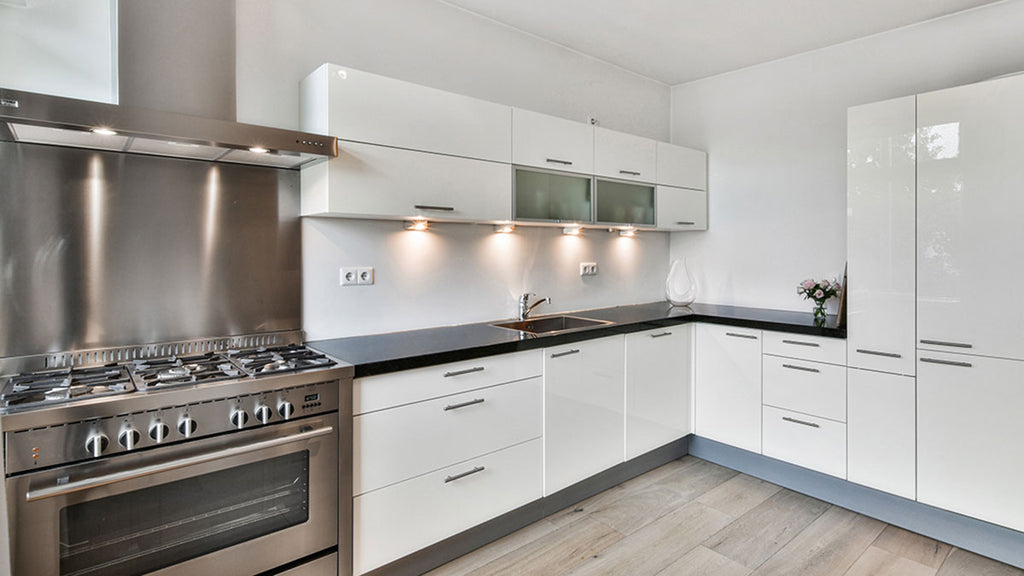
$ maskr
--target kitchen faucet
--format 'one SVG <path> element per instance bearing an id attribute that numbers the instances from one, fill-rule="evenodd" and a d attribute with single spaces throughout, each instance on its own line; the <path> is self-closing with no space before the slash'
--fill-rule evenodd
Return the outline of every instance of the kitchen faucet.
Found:
<path id="1" fill-rule="evenodd" d="M 531 305 L 529 303 L 530 296 L 536 296 L 536 294 L 530 293 L 523 293 L 519 298 L 519 320 L 522 321 L 526 320 L 532 310 L 541 304 L 546 303 L 550 303 L 551 301 L 549 297 L 539 300 Z"/>

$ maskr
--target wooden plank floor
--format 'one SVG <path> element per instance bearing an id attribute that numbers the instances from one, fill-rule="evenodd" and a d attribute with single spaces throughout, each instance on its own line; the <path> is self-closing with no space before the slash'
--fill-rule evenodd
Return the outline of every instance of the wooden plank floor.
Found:
<path id="1" fill-rule="evenodd" d="M 1023 571 L 693 457 L 686 456 L 542 520 L 432 571 L 429 576 L 492 575 L 766 576 L 1024 576 Z"/>

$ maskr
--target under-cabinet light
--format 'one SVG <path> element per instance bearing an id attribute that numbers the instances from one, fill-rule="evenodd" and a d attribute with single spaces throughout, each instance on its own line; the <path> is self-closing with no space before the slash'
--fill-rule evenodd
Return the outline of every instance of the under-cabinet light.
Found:
<path id="1" fill-rule="evenodd" d="M 427 220 L 413 220 L 404 222 L 404 229 L 412 231 L 425 231 L 429 229 L 429 224 Z"/>
<path id="2" fill-rule="evenodd" d="M 569 227 L 563 227 L 563 234 L 565 235 L 576 236 L 580 236 L 582 233 L 582 228 L 578 226 L 571 226 Z"/>
<path id="3" fill-rule="evenodd" d="M 96 134 L 106 136 L 117 135 L 117 132 L 109 128 L 101 127 L 97 127 L 90 130 Z"/>
<path id="4" fill-rule="evenodd" d="M 634 228 L 631 227 L 629 228 L 620 229 L 618 233 L 620 237 L 635 237 L 637 232 L 638 231 Z"/>
<path id="5" fill-rule="evenodd" d="M 254 153 L 261 154 L 269 152 L 267 148 L 256 146 L 249 148 L 249 151 Z"/>
<path id="6" fill-rule="evenodd" d="M 505 234 L 513 232 L 515 229 L 515 225 L 510 223 L 504 224 L 494 224 L 494 233 L 501 233 Z"/>

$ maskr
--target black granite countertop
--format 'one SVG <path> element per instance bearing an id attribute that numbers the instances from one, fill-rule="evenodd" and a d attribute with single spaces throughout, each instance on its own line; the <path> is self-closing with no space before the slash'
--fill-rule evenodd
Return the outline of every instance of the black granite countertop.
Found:
<path id="1" fill-rule="evenodd" d="M 308 342 L 310 346 L 334 357 L 354 365 L 356 378 L 512 352 L 555 346 L 617 334 L 624 334 L 695 321 L 840 338 L 846 338 L 846 329 L 836 327 L 836 317 L 829 316 L 824 326 L 815 325 L 812 314 L 765 309 L 694 303 L 687 307 L 674 307 L 667 301 L 578 311 L 565 314 L 613 322 L 577 332 L 537 336 L 493 326 L 492 322 L 458 325 L 373 335 L 349 337 Z"/>

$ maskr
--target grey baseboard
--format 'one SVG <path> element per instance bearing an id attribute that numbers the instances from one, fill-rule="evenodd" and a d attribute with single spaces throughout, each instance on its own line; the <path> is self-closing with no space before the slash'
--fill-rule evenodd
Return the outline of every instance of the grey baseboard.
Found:
<path id="1" fill-rule="evenodd" d="M 1024 569 L 1024 533 L 923 504 L 790 464 L 701 437 L 691 437 L 689 453 L 699 458 L 736 470 L 850 510 L 996 560 Z"/>
<path id="2" fill-rule="evenodd" d="M 560 491 L 530 503 L 367 573 L 366 576 L 409 576 L 420 575 L 574 504 L 688 454 L 689 436 L 688 436 L 618 465 Z"/>

